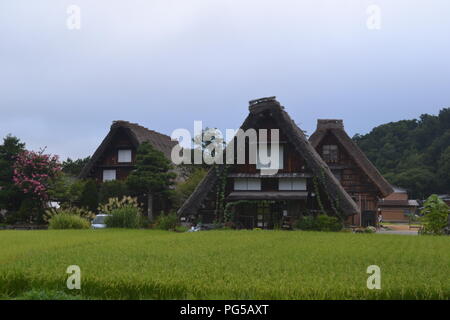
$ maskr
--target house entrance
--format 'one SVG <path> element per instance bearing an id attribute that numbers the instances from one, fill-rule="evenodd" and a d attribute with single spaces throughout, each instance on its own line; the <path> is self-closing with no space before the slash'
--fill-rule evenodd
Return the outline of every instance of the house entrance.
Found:
<path id="1" fill-rule="evenodd" d="M 376 211 L 373 211 L 367 210 L 362 212 L 362 220 L 361 222 L 363 227 L 372 226 L 376 226 Z"/>
<path id="2" fill-rule="evenodd" d="M 255 228 L 268 229 L 272 229 L 276 227 L 281 225 L 281 221 L 285 205 L 281 202 L 267 201 L 261 201 L 259 202 L 255 202 L 243 203 L 236 205 L 235 212 L 235 222 L 238 228 L 251 229 Z"/>

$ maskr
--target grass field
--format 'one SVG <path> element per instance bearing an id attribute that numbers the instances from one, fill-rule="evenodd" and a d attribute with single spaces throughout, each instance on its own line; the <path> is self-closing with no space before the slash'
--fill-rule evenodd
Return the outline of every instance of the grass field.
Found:
<path id="1" fill-rule="evenodd" d="M 0 295 L 3 299 L 14 298 L 63 298 L 139 299 L 450 299 L 450 238 L 426 236 L 415 237 L 392 235 L 270 231 L 214 231 L 190 233 L 178 233 L 149 230 L 70 230 L 66 231 L 0 231 Z M 70 265 L 78 265 L 82 269 L 81 290 L 69 291 L 66 287 L 66 268 Z M 381 269 L 381 290 L 369 290 L 366 285 L 367 277 L 366 269 L 370 265 L 378 265 Z"/>

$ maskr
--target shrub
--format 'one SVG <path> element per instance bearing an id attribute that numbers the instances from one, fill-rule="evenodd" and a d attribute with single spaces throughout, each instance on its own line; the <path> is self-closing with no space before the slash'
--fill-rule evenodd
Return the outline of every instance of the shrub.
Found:
<path id="1" fill-rule="evenodd" d="M 306 216 L 298 220 L 295 226 L 298 229 L 308 231 L 340 231 L 343 226 L 337 217 L 334 217 L 326 215 L 319 215 L 318 217 Z"/>
<path id="2" fill-rule="evenodd" d="M 340 231 L 343 227 L 342 223 L 341 223 L 337 217 L 325 215 L 319 215 L 317 218 L 319 229 L 319 231 Z"/>
<path id="3" fill-rule="evenodd" d="M 175 227 L 175 231 L 178 232 L 183 233 L 181 232 L 186 232 L 190 229 L 186 226 L 179 225 Z"/>
<path id="4" fill-rule="evenodd" d="M 117 208 L 109 212 L 110 216 L 106 217 L 105 222 L 108 228 L 135 228 L 133 229 L 140 228 L 143 224 L 143 219 L 140 211 L 138 208 L 130 206 L 125 206 L 120 208 Z"/>
<path id="5" fill-rule="evenodd" d="M 171 213 L 167 214 L 162 214 L 157 217 L 156 221 L 155 226 L 157 229 L 166 230 L 174 230 L 177 226 L 179 224 L 178 217 L 175 213 Z"/>
<path id="6" fill-rule="evenodd" d="M 53 216 L 49 221 L 49 229 L 88 229 L 90 228 L 90 224 L 88 220 L 79 216 L 71 214 L 64 213 L 60 213 Z"/>
<path id="7" fill-rule="evenodd" d="M 95 214 L 93 212 L 83 208 L 71 207 L 66 208 L 52 209 L 47 209 L 44 216 L 44 220 L 45 222 L 49 222 L 52 217 L 59 214 L 64 214 L 77 216 L 85 219 L 89 221 L 95 218 Z"/>
<path id="8" fill-rule="evenodd" d="M 13 211 L 9 211 L 5 214 L 5 218 L 4 222 L 8 225 L 12 225 L 20 221 L 18 214 L 18 212 Z"/>
<path id="9" fill-rule="evenodd" d="M 364 233 L 376 233 L 376 228 L 372 226 L 369 226 L 364 229 Z"/>
<path id="10" fill-rule="evenodd" d="M 106 214 L 110 214 L 117 209 L 123 208 L 125 207 L 129 208 L 130 207 L 140 210 L 139 204 L 136 198 L 126 196 L 121 199 L 117 198 L 110 198 L 106 204 L 103 204 L 99 206 L 98 210 L 102 213 Z"/>
<path id="11" fill-rule="evenodd" d="M 302 230 L 308 231 L 317 230 L 318 228 L 317 224 L 317 220 L 312 216 L 304 216 L 297 221 L 295 225 L 295 228 Z"/>
<path id="12" fill-rule="evenodd" d="M 421 212 L 423 215 L 422 219 L 423 227 L 420 234 L 430 234 L 439 235 L 444 233 L 444 229 L 447 225 L 448 222 L 449 206 L 442 200 L 436 195 L 431 195 L 424 204 L 424 207 Z"/>

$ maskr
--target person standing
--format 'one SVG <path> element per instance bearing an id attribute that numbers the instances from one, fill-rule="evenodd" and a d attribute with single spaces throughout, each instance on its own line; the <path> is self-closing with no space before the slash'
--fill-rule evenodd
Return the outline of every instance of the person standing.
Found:
<path id="1" fill-rule="evenodd" d="M 380 229 L 382 225 L 381 225 L 383 222 L 383 217 L 381 213 L 381 211 L 378 215 L 378 228 Z"/>

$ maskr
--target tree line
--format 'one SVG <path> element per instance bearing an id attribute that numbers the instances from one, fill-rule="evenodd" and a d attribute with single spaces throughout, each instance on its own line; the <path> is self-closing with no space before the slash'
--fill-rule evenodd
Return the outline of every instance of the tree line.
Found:
<path id="1" fill-rule="evenodd" d="M 450 108 L 443 108 L 438 115 L 422 114 L 419 119 L 405 120 L 384 124 L 376 127 L 366 135 L 356 134 L 353 139 L 365 153 L 378 169 L 391 184 L 407 189 L 411 198 L 424 199 L 433 194 L 443 194 L 450 193 Z"/>

